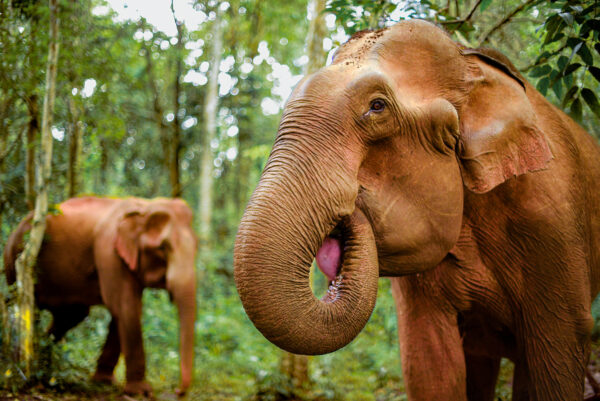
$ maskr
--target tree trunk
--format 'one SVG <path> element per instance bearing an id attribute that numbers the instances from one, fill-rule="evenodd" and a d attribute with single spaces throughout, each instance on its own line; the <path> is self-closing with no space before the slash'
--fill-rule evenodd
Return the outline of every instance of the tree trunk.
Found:
<path id="1" fill-rule="evenodd" d="M 99 182 L 100 192 L 108 192 L 107 189 L 108 162 L 108 147 L 107 140 L 103 138 L 100 138 L 99 143 L 101 151 L 100 160 L 100 171 Z"/>
<path id="2" fill-rule="evenodd" d="M 59 24 L 57 0 L 49 0 L 50 16 L 50 30 L 45 93 L 42 120 L 41 145 L 40 159 L 36 166 L 36 177 L 37 193 L 31 231 L 23 252 L 19 256 L 16 262 L 19 330 L 19 357 L 24 369 L 25 374 L 29 379 L 34 353 L 33 343 L 34 337 L 34 283 L 33 268 L 42 243 L 46 225 L 46 218 L 48 207 L 48 189 L 50 182 L 52 154 L 52 140 L 51 129 L 53 121 L 53 115 L 58 55 L 58 36 Z"/>
<path id="3" fill-rule="evenodd" d="M 29 122 L 27 127 L 27 131 L 25 139 L 26 155 L 25 182 L 25 194 L 27 206 L 29 210 L 33 210 L 35 199 L 35 153 L 36 145 L 35 143 L 38 136 L 39 128 L 39 112 L 37 96 L 34 94 L 27 97 L 26 101 L 29 115 Z"/>
<path id="4" fill-rule="evenodd" d="M 312 12 L 308 35 L 307 36 L 307 54 L 309 58 L 305 71 L 305 76 L 313 73 L 324 66 L 326 61 L 327 56 L 323 49 L 323 41 L 327 32 L 325 21 L 325 14 L 322 12 L 325 10 L 326 0 L 311 0 L 311 6 Z"/>
<path id="5" fill-rule="evenodd" d="M 309 59 L 304 72 L 306 76 L 313 73 L 325 65 L 326 59 L 326 54 L 323 49 L 323 41 L 327 32 L 324 12 L 326 4 L 326 0 L 310 0 L 309 11 L 313 15 L 310 15 L 310 22 L 306 46 Z M 294 391 L 300 390 L 308 385 L 309 381 L 309 357 L 305 355 L 298 355 L 284 351 L 280 365 L 281 372 L 287 379 Z M 312 267 L 309 279 L 310 287 L 313 288 L 313 280 Z"/>
<path id="6" fill-rule="evenodd" d="M 147 46 L 144 40 L 142 47 L 146 60 L 146 73 L 153 100 L 153 115 L 158 131 L 163 151 L 164 151 L 163 162 L 165 167 L 169 173 L 169 179 L 171 183 L 171 150 L 170 140 L 169 127 L 164 120 L 165 111 L 160 99 L 160 92 L 154 76 L 154 68 L 152 56 L 151 46 Z M 142 30 L 149 29 L 143 17 L 140 22 L 140 27 Z"/>
<path id="7" fill-rule="evenodd" d="M 218 77 L 222 51 L 222 23 L 219 11 L 217 6 L 216 13 L 216 17 L 213 23 L 212 34 L 212 48 L 210 60 L 210 68 L 208 80 L 208 85 L 204 110 L 204 132 L 202 140 L 202 153 L 200 169 L 199 198 L 198 212 L 199 220 L 199 235 L 201 251 L 206 250 L 212 231 L 211 225 L 212 209 L 213 165 L 213 153 L 211 149 L 211 142 L 216 136 L 216 122 L 218 102 Z"/>
<path id="8" fill-rule="evenodd" d="M 80 190 L 80 164 L 83 130 L 83 124 L 81 120 L 82 111 L 73 96 L 69 96 L 69 106 L 71 117 L 71 123 L 69 127 L 69 153 L 67 177 L 67 197 L 70 198 L 75 196 Z"/>
<path id="9" fill-rule="evenodd" d="M 171 197 L 181 197 L 182 191 L 180 180 L 180 166 L 181 136 L 181 123 L 179 115 L 181 90 L 180 81 L 182 72 L 183 30 L 183 23 L 176 18 L 174 9 L 173 0 L 171 0 L 171 8 L 173 17 L 177 30 L 177 42 L 175 50 L 176 58 L 175 63 L 176 67 L 174 81 L 173 105 L 174 109 L 173 134 L 168 150 L 170 154 L 168 158 L 170 166 L 169 169 L 170 173 L 171 193 Z"/>

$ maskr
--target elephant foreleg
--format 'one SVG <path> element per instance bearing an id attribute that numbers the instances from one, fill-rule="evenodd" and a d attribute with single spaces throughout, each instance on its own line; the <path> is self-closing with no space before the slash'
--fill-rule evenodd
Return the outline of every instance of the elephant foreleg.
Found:
<path id="1" fill-rule="evenodd" d="M 467 395 L 469 401 L 493 401 L 495 396 L 495 388 L 499 372 L 500 364 L 500 358 L 475 355 L 465 353 L 466 366 L 467 370 Z"/>
<path id="2" fill-rule="evenodd" d="M 450 400 L 457 401 L 467 401 L 466 384 L 466 368 L 461 336 L 458 329 L 457 314 L 450 305 L 446 305 L 431 286 L 423 286 L 420 277 L 392 278 L 392 288 L 397 307 L 399 340 L 403 372 L 410 401 Z"/>
<path id="3" fill-rule="evenodd" d="M 145 358 L 143 344 L 141 325 L 141 319 L 142 305 L 141 301 L 142 289 L 138 284 L 130 281 L 125 281 L 121 295 L 121 301 L 119 305 L 117 322 L 119 338 L 121 349 L 125 359 L 126 367 L 126 381 L 125 392 L 132 394 L 151 394 L 151 387 L 145 380 Z"/>
<path id="4" fill-rule="evenodd" d="M 113 317 L 110 323 L 107 337 L 101 354 L 98 360 L 97 365 L 96 372 L 93 379 L 101 382 L 112 383 L 114 379 L 113 372 L 119 358 L 121 351 L 119 337 L 117 320 Z"/>

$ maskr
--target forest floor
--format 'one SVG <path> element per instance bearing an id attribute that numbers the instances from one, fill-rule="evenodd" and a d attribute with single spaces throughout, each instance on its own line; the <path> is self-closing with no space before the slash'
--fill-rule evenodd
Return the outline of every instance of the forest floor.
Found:
<path id="1" fill-rule="evenodd" d="M 151 399 L 140 397 L 133 397 L 122 394 L 119 388 L 113 386 L 99 385 L 85 382 L 81 383 L 73 383 L 68 387 L 64 386 L 60 389 L 54 389 L 38 386 L 23 392 L 15 393 L 0 389 L 0 401 L 104 401 L 138 401 Z M 212 400 L 231 399 L 255 401 L 323 401 L 331 399 L 323 396 L 286 396 L 273 390 L 264 389 L 253 396 L 230 397 L 233 395 L 224 388 L 223 398 L 217 389 L 203 389 L 192 386 L 186 396 L 179 398 L 171 391 L 157 391 L 152 399 L 160 401 L 191 400 Z M 506 399 L 498 394 L 510 394 L 512 368 L 512 364 L 508 368 L 504 365 L 498 387 L 496 400 L 505 401 Z M 594 377 L 596 381 L 600 382 L 600 343 L 596 341 L 593 345 L 592 353 L 588 370 Z M 600 400 L 600 398 L 593 398 L 593 391 L 587 379 L 584 400 Z M 387 397 L 375 394 L 371 400 L 380 401 L 387 400 Z M 398 399 L 403 400 L 405 396 L 401 395 Z M 336 396 L 334 400 L 340 400 Z"/>

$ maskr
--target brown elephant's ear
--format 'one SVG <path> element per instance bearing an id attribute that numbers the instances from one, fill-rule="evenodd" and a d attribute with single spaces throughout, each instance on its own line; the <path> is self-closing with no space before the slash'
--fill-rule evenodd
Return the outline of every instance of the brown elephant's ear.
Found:
<path id="1" fill-rule="evenodd" d="M 143 226 L 142 215 L 136 211 L 125 214 L 123 218 L 119 223 L 117 229 L 117 236 L 115 242 L 115 247 L 118 254 L 129 267 L 132 271 L 136 270 L 138 261 L 139 239 Z"/>
<path id="2" fill-rule="evenodd" d="M 477 193 L 485 193 L 507 180 L 522 174 L 545 169 L 552 158 L 552 154 L 545 135 L 537 126 L 537 117 L 525 90 L 525 82 L 516 69 L 505 57 L 493 50 L 462 50 L 468 64 L 466 81 L 472 88 L 459 113 L 461 134 L 459 155 L 464 184 L 470 190 Z"/>
<path id="3" fill-rule="evenodd" d="M 164 241 L 168 238 L 171 230 L 171 226 L 170 222 L 171 218 L 167 212 L 158 211 L 151 214 L 146 221 L 144 233 L 143 232 L 145 246 L 157 248 L 161 246 Z"/>

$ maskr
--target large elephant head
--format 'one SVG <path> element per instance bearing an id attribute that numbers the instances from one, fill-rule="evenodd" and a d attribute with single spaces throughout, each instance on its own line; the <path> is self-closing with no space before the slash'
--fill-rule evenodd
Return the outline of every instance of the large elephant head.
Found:
<path id="1" fill-rule="evenodd" d="M 271 341 L 288 351 L 304 354 L 319 354 L 333 351 L 348 344 L 365 325 L 375 305 L 378 276 L 397 276 L 426 271 L 436 266 L 457 242 L 462 224 L 465 190 L 484 194 L 510 177 L 544 168 L 552 157 L 545 136 L 536 126 L 532 105 L 524 88 L 536 95 L 504 57 L 492 51 L 462 49 L 438 28 L 426 22 L 414 20 L 401 23 L 387 29 L 356 34 L 338 50 L 331 65 L 301 80 L 286 104 L 275 143 L 259 183 L 245 211 L 235 245 L 235 280 L 244 308 L 256 327 Z M 315 298 L 309 286 L 309 270 L 314 257 L 323 271 L 334 283 L 322 301 Z"/>
<path id="2" fill-rule="evenodd" d="M 191 227 L 193 215 L 185 202 L 179 199 L 166 199 L 158 198 L 153 200 L 129 199 L 123 201 L 122 216 L 117 224 L 114 246 L 118 254 L 144 287 L 165 288 L 169 291 L 172 299 L 178 308 L 180 320 L 181 390 L 185 390 L 190 385 L 194 352 L 193 345 L 196 305 L 196 283 L 194 266 L 197 247 L 197 239 Z"/>

